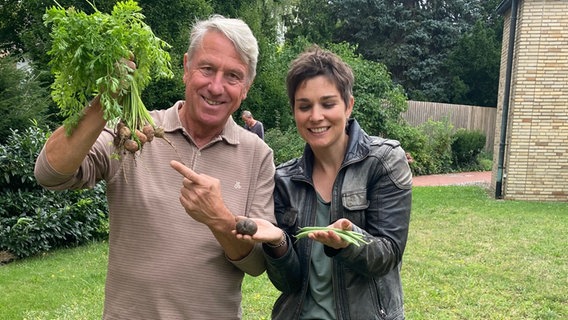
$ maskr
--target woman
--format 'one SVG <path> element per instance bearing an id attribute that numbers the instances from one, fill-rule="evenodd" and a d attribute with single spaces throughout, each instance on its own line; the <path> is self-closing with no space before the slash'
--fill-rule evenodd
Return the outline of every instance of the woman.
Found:
<path id="1" fill-rule="evenodd" d="M 282 292 L 273 309 L 272 319 L 404 319 L 402 287 L 400 273 L 402 259 L 407 239 L 411 207 L 412 179 L 405 152 L 397 141 L 368 136 L 350 116 L 353 110 L 354 100 L 352 93 L 354 78 L 351 68 L 333 53 L 314 46 L 293 61 L 287 76 L 287 90 L 298 132 L 307 143 L 302 158 L 292 160 L 278 167 L 275 176 L 275 214 L 280 230 L 269 223 L 256 219 L 259 229 L 252 239 L 263 242 L 267 260 L 267 273 L 273 284 Z M 327 226 L 362 233 L 367 243 L 358 246 L 344 241 L 335 231 L 315 231 L 299 241 L 293 237 L 304 226 Z"/>

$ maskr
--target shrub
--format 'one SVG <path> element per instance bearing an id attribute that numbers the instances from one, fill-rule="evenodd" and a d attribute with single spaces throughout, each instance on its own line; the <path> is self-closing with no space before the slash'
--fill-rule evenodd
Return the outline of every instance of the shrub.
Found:
<path id="1" fill-rule="evenodd" d="M 436 121 L 430 120 L 418 126 L 418 129 L 426 138 L 424 145 L 418 154 L 413 154 L 416 165 L 420 165 L 421 171 L 418 173 L 422 175 L 429 174 L 434 174 L 452 172 L 452 153 L 451 149 L 453 126 L 446 118 L 441 121 Z"/>
<path id="2" fill-rule="evenodd" d="M 292 127 L 283 132 L 278 128 L 273 128 L 266 131 L 265 136 L 265 141 L 272 149 L 274 153 L 274 161 L 276 165 L 280 164 L 294 158 L 300 157 L 302 154 L 304 149 L 305 143 L 296 131 L 295 127 Z"/>
<path id="3" fill-rule="evenodd" d="M 486 142 L 486 135 L 480 131 L 472 131 L 461 128 L 453 134 L 451 148 L 454 160 L 454 166 L 457 168 L 466 168 L 477 163 L 477 159 L 484 147 Z"/>
<path id="4" fill-rule="evenodd" d="M 400 123 L 388 122 L 388 126 L 387 129 L 389 133 L 388 138 L 394 139 L 399 141 L 405 152 L 410 154 L 413 160 L 410 165 L 413 175 L 423 175 L 430 171 L 425 160 L 428 156 L 425 150 L 428 138 L 423 132 L 416 127 L 412 127 L 405 122 Z"/>
<path id="5" fill-rule="evenodd" d="M 47 131 L 40 128 L 36 125 L 28 128 L 22 133 L 13 129 L 5 144 L 0 144 L 0 189 L 2 193 L 0 200 L 0 251 L 7 251 L 20 258 L 30 256 L 53 248 L 81 244 L 96 239 L 106 238 L 108 234 L 108 212 L 104 190 L 104 185 L 100 184 L 91 190 L 65 191 L 48 191 L 37 184 L 33 172 L 35 160 L 48 136 Z"/>
<path id="6" fill-rule="evenodd" d="M 30 68 L 25 68 L 19 69 L 17 66 L 17 61 L 22 59 L 18 56 L 4 56 L 0 54 L 0 113 L 2 116 L 0 119 L 0 143 L 5 143 L 10 134 L 10 129 L 24 130 L 30 126 L 29 118 L 36 116 L 44 124 L 50 124 L 49 117 L 44 116 L 49 112 L 50 100 L 48 92 L 39 79 L 39 75 Z"/>
<path id="7" fill-rule="evenodd" d="M 489 152 L 483 152 L 483 150 L 477 158 L 478 163 L 479 161 L 479 171 L 492 171 L 493 169 L 493 154 Z"/>

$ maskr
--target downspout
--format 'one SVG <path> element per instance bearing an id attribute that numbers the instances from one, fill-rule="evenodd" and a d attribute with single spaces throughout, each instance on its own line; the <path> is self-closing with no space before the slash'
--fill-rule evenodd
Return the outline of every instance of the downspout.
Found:
<path id="1" fill-rule="evenodd" d="M 505 79 L 501 125 L 499 149 L 498 157 L 497 172 L 495 192 L 495 198 L 499 199 L 503 197 L 503 180 L 504 176 L 503 172 L 505 152 L 506 147 L 507 131 L 508 117 L 510 100 L 512 71 L 512 67 L 514 54 L 516 29 L 518 9 L 518 0 L 511 0 L 511 16 L 507 58 L 506 72 Z"/>

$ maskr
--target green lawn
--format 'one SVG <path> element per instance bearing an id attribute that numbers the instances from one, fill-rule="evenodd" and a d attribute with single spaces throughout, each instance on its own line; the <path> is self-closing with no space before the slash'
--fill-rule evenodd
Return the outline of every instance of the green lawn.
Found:
<path id="1" fill-rule="evenodd" d="M 482 187 L 461 186 L 457 187 L 415 187 L 414 192 L 411 228 L 402 271 L 407 319 L 568 319 L 568 255 L 566 251 L 568 228 L 568 203 L 542 203 L 493 200 Z M 96 243 L 74 249 L 59 250 L 36 257 L 14 262 L 0 267 L 0 319 L 100 319 L 104 290 L 107 243 Z M 246 277 L 243 292 L 244 319 L 269 319 L 271 306 L 278 294 L 264 275 L 257 278 Z"/>

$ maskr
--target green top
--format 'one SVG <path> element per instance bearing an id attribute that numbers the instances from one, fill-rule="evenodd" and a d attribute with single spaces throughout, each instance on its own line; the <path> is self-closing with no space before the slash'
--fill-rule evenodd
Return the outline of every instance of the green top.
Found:
<path id="1" fill-rule="evenodd" d="M 313 241 L 310 264 L 309 275 L 309 280 L 308 291 L 304 302 L 300 319 L 316 319 L 321 320 L 336 319 L 334 299 L 332 285 L 332 259 L 325 255 L 324 250 L 324 246 L 319 242 Z M 318 200 L 316 214 L 316 226 L 328 226 L 330 223 L 329 218 L 330 204 L 323 201 L 318 194 Z"/>

